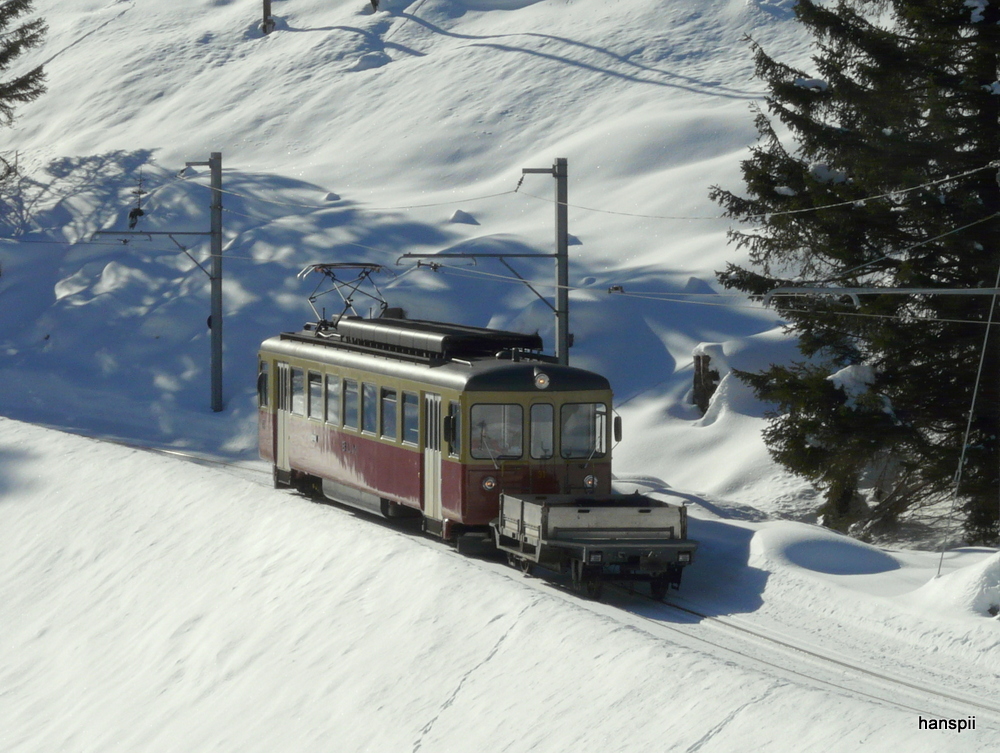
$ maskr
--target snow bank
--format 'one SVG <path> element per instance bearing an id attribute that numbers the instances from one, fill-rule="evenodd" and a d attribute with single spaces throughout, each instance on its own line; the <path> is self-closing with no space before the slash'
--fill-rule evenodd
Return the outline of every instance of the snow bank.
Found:
<path id="1" fill-rule="evenodd" d="M 831 575 L 864 575 L 885 572 L 898 569 L 901 565 L 890 553 L 822 527 L 787 521 L 764 523 L 753 537 L 750 546 L 751 563 L 757 567 L 793 566 L 802 570 Z"/>
<path id="2" fill-rule="evenodd" d="M 932 580 L 911 595 L 912 602 L 934 612 L 949 616 L 972 614 L 990 617 L 996 617 L 1000 611 L 1000 553 L 976 564 L 967 566 Z"/>

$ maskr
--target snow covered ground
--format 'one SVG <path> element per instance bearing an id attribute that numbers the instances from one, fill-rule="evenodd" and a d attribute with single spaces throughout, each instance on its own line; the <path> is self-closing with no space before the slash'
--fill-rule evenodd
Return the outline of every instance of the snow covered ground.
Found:
<path id="1" fill-rule="evenodd" d="M 8 141 L 27 177 L 7 216 L 1 242 L 0 376 L 12 389 L 0 394 L 0 413 L 22 420 L 241 457 L 253 457 L 253 352 L 262 339 L 312 316 L 304 300 L 314 283 L 294 278 L 306 264 L 327 260 L 387 263 L 400 277 L 380 280 L 391 302 L 418 316 L 539 331 L 552 347 L 551 311 L 496 261 L 454 262 L 435 273 L 398 260 L 406 252 L 500 251 L 549 253 L 553 235 L 553 179 L 531 174 L 515 195 L 523 167 L 550 167 L 556 157 L 568 158 L 570 203 L 573 362 L 610 376 L 629 430 L 619 458 L 620 472 L 651 472 L 702 492 L 734 495 L 775 510 L 810 499 L 812 492 L 771 465 L 759 437 L 762 406 L 747 403 L 733 422 L 697 419 L 688 402 L 693 348 L 706 341 L 759 358 L 781 340 L 774 315 L 717 291 L 713 273 L 732 257 L 718 208 L 705 197 L 711 184 L 739 185 L 738 160 L 755 137 L 750 106 L 760 93 L 742 37 L 748 33 L 798 59 L 806 50 L 786 0 L 640 3 L 629 1 L 385 0 L 377 13 L 364 0 L 275 0 L 276 32 L 261 35 L 256 2 L 193 2 L 181 9 L 148 0 L 36 2 L 50 26 L 47 43 L 23 63 L 47 62 L 49 93 L 22 110 Z M 224 165 L 226 412 L 208 416 L 208 279 L 169 239 L 92 237 L 96 230 L 125 230 L 140 174 L 146 194 L 138 230 L 195 232 L 208 230 L 207 170 L 199 167 L 176 177 L 187 161 L 202 161 L 221 151 Z M 549 260 L 516 260 L 516 268 L 548 294 L 554 277 Z M 700 461 L 676 478 L 678 443 Z M 208 240 L 186 236 L 192 255 L 205 259 Z M 113 393 L 121 409 L 110 416 L 102 396 Z"/>
<path id="2" fill-rule="evenodd" d="M 740 641 L 684 614 L 621 593 L 595 605 L 561 589 L 557 579 L 529 579 L 498 563 L 462 557 L 442 545 L 347 511 L 270 489 L 269 476 L 238 468 L 213 469 L 0 418 L 0 689 L 0 749 L 7 751 L 533 750 L 844 751 L 858 750 L 985 751 L 1000 745 L 1000 707 L 995 702 L 1000 624 L 985 615 L 986 604 L 1000 602 L 999 555 L 968 551 L 950 556 L 945 578 L 920 588 L 935 564 L 927 554 L 883 552 L 805 524 L 703 517 L 692 528 L 703 544 L 698 563 L 688 572 L 681 603 L 764 631 L 780 630 L 782 639 L 970 701 L 965 704 L 881 682 L 874 689 L 857 670 L 818 674 L 807 655 Z M 976 718 L 976 729 L 962 732 L 919 729 L 919 718 Z M 993 703 L 995 714 L 972 704 Z"/>
<path id="3" fill-rule="evenodd" d="M 785 60 L 807 61 L 808 48 L 791 19 L 792 0 L 383 0 L 377 13 L 363 0 L 274 0 L 277 31 L 261 35 L 257 1 L 35 0 L 51 32 L 23 64 L 47 63 L 50 92 L 22 110 L 5 143 L 26 175 L 17 193 L 4 197 L 0 231 L 0 444 L 0 751 L 260 750 L 852 750 L 979 751 L 1000 745 L 1000 709 L 996 703 L 1000 556 L 994 550 L 955 549 L 936 580 L 936 554 L 876 549 L 806 524 L 814 493 L 771 463 L 759 436 L 764 410 L 738 381 L 726 376 L 704 418 L 689 403 L 694 349 L 725 371 L 794 358 L 794 346 L 772 314 L 718 291 L 713 273 L 734 257 L 707 187 L 739 185 L 738 161 L 755 138 L 749 106 L 761 95 L 742 36 L 749 33 Z M 553 180 L 532 174 L 514 194 L 523 167 L 549 167 L 556 156 L 569 159 L 573 362 L 610 376 L 627 433 L 615 456 L 619 484 L 689 502 L 700 550 L 676 601 L 703 618 L 619 592 L 594 605 L 566 592 L 557 579 L 527 579 L 495 562 L 464 558 L 419 536 L 272 489 L 255 456 L 254 357 L 259 341 L 310 316 L 298 270 L 320 261 L 371 261 L 394 267 L 381 283 L 391 302 L 418 316 L 552 333 L 551 312 L 497 263 L 413 270 L 407 251 L 551 251 Z M 209 225 L 206 170 L 179 171 L 217 150 L 224 155 L 226 410 L 208 411 L 208 286 L 204 274 L 169 240 L 93 238 L 94 230 L 125 230 L 140 173 L 145 191 L 140 231 L 205 231 Z M 43 426 L 153 447 L 191 450 L 236 464 L 217 468 L 68 435 Z M 919 716 L 977 720 L 976 731 L 920 730 Z M 553 279 L 549 262 L 517 261 L 518 272 L 543 284 Z M 208 243 L 186 235 L 190 253 L 203 261 Z"/>

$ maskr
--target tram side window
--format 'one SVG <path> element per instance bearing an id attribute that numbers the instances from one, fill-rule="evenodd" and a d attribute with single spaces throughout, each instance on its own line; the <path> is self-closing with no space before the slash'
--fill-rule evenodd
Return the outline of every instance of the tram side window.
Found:
<path id="1" fill-rule="evenodd" d="M 259 363 L 259 371 L 257 384 L 258 394 L 258 407 L 267 407 L 269 404 L 269 362 L 262 360 Z"/>
<path id="2" fill-rule="evenodd" d="M 381 394 L 381 422 L 380 433 L 383 438 L 395 440 L 397 433 L 397 394 L 396 390 L 390 389 L 382 389 Z"/>
<path id="3" fill-rule="evenodd" d="M 414 445 L 418 444 L 419 438 L 419 402 L 417 393 L 403 392 L 403 404 L 402 408 L 403 420 L 403 431 L 402 438 L 405 443 Z"/>
<path id="4" fill-rule="evenodd" d="M 523 408 L 518 404 L 481 404 L 472 406 L 470 419 L 471 423 L 470 450 L 473 457 L 479 459 L 519 458 L 522 454 L 522 436 Z"/>
<path id="5" fill-rule="evenodd" d="M 336 425 L 340 425 L 341 405 L 341 386 L 339 377 L 327 376 L 326 381 L 326 422 Z"/>
<path id="6" fill-rule="evenodd" d="M 344 426 L 353 429 L 358 429 L 359 403 L 359 399 L 358 384 L 356 380 L 344 379 Z"/>
<path id="7" fill-rule="evenodd" d="M 324 417 L 324 407 L 322 391 L 322 375 L 316 372 L 308 372 L 309 394 L 309 404 L 308 413 L 309 417 L 322 420 Z"/>
<path id="8" fill-rule="evenodd" d="M 377 389 L 375 385 L 368 383 L 362 383 L 362 431 L 375 434 L 377 426 Z"/>
<path id="9" fill-rule="evenodd" d="M 291 369 L 292 375 L 292 413 L 299 415 L 305 415 L 305 405 L 304 374 L 303 369 L 294 367 Z"/>
<path id="10" fill-rule="evenodd" d="M 530 413 L 530 449 L 531 457 L 537 459 L 548 459 L 554 456 L 554 410 L 552 404 L 536 404 L 531 406 Z"/>
<path id="11" fill-rule="evenodd" d="M 449 414 L 453 423 L 453 432 L 449 442 L 449 455 L 457 457 L 461 455 L 461 441 L 462 433 L 461 412 L 460 403 L 456 401 L 450 401 Z"/>
<path id="12" fill-rule="evenodd" d="M 602 403 L 578 403 L 561 406 L 561 450 L 563 458 L 580 458 L 603 457 L 606 452 L 607 426 L 607 407 Z"/>

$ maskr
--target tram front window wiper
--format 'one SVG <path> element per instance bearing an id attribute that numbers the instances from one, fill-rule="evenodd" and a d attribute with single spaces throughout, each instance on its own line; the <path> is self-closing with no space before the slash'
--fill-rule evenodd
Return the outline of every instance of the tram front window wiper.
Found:
<path id="1" fill-rule="evenodd" d="M 490 443 L 486 433 L 486 423 L 482 421 L 479 425 L 481 430 L 480 435 L 480 442 L 481 446 L 485 447 L 490 459 L 493 464 L 495 469 L 499 471 L 499 466 L 497 462 L 496 457 L 490 445 Z"/>

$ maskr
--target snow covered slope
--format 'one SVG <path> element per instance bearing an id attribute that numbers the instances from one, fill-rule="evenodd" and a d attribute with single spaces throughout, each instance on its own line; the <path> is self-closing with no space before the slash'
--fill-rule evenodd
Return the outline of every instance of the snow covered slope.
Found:
<path id="1" fill-rule="evenodd" d="M 918 716 L 934 714 L 934 707 L 902 708 L 847 690 L 857 678 L 841 671 L 831 687 L 782 670 L 699 642 L 668 607 L 646 606 L 646 621 L 612 606 L 590 603 L 500 565 L 461 557 L 443 546 L 352 513 L 269 489 L 269 479 L 236 469 L 216 470 L 0 419 L 0 719 L 0 747 L 5 751 L 454 751 L 485 750 L 720 751 L 986 751 L 1000 746 L 1000 727 L 971 705 L 956 716 L 977 715 L 975 731 L 921 731 Z M 836 562 L 841 583 L 822 589 L 829 613 L 857 611 L 870 616 L 862 630 L 892 648 L 868 668 L 891 671 L 923 659 L 925 646 L 907 646 L 907 635 L 942 632 L 933 606 L 909 612 L 907 634 L 893 600 L 864 594 L 864 575 L 901 567 L 893 557 L 807 526 L 753 529 L 706 519 L 699 530 L 710 550 L 752 535 L 751 561 L 704 556 L 684 591 L 698 604 L 740 614 L 753 598 L 776 608 L 810 600 L 823 562 Z M 965 646 L 941 646 L 957 673 L 975 665 L 963 652 L 996 646 L 1000 623 L 967 613 L 959 626 Z M 813 639 L 834 639 L 841 626 L 814 612 Z M 983 671 L 968 674 L 965 689 L 981 688 Z"/>
<path id="2" fill-rule="evenodd" d="M 0 435 L 0 748 L 6 751 L 625 750 L 993 750 L 1000 741 L 988 702 L 997 683 L 996 554 L 973 549 L 950 554 L 940 580 L 927 553 L 879 551 L 769 514 L 798 517 L 810 492 L 770 464 L 759 438 L 763 408 L 727 378 L 705 417 L 689 406 L 692 352 L 697 347 L 724 370 L 792 357 L 772 315 L 718 292 L 713 275 L 733 255 L 706 191 L 711 184 L 739 185 L 738 160 L 755 137 L 749 106 L 760 93 L 742 39 L 749 32 L 785 60 L 808 55 L 786 0 L 384 0 L 376 13 L 365 0 L 274 0 L 277 31 L 261 35 L 256 0 L 36 0 L 51 29 L 46 44 L 20 63 L 46 62 L 50 92 L 22 111 L 6 142 L 25 174 L 18 193 L 4 198 L 0 245 Z M 514 193 L 523 167 L 548 167 L 557 156 L 569 159 L 573 360 L 611 377 L 627 432 L 615 458 L 621 485 L 690 502 L 700 558 L 685 576 L 683 603 L 729 626 L 618 595 L 605 604 L 584 603 L 551 581 L 524 579 L 496 563 L 465 559 L 412 535 L 262 486 L 255 457 L 254 358 L 258 342 L 311 316 L 297 272 L 309 262 L 358 260 L 392 265 L 405 252 L 472 251 L 549 252 L 553 233 L 552 180 L 534 174 Z M 404 261 L 382 289 L 414 316 L 534 330 L 551 342 L 551 312 L 499 265 L 450 263 L 435 273 Z M 182 167 L 217 150 L 224 155 L 226 409 L 219 416 L 208 410 L 208 281 L 192 261 L 165 237 L 121 243 L 92 233 L 125 228 L 140 174 L 146 191 L 139 230 L 203 232 L 208 226 L 207 175 Z M 42 429 L 13 419 L 159 447 L 189 448 L 241 463 L 223 472 Z M 812 660 L 732 630 L 741 625 L 852 666 L 812 667 Z M 974 734 L 919 730 L 921 713 L 980 719 Z M 522 261 L 517 270 L 542 284 L 553 279 L 550 263 Z M 910 687 L 864 674 L 864 667 L 910 679 Z M 207 243 L 183 235 L 193 257 L 205 259 Z"/>
<path id="3" fill-rule="evenodd" d="M 363 0 L 280 0 L 272 4 L 279 26 L 267 37 L 258 30 L 260 3 L 212 0 L 174 5 L 149 0 L 36 2 L 50 26 L 48 40 L 24 65 L 46 61 L 50 91 L 22 112 L 7 141 L 27 176 L 0 239 L 0 378 L 13 387 L 0 395 L 0 413 L 30 421 L 231 455 L 253 456 L 253 353 L 261 339 L 312 316 L 303 300 L 313 284 L 294 279 L 301 267 L 317 261 L 371 261 L 392 265 L 406 252 L 471 251 L 550 252 L 553 233 L 553 180 L 534 174 L 513 194 L 523 167 L 549 167 L 557 156 L 569 159 L 571 255 L 573 362 L 610 376 L 629 429 L 620 453 L 619 472 L 652 471 L 673 482 L 778 510 L 802 500 L 803 486 L 771 466 L 758 436 L 761 406 L 729 407 L 734 420 L 697 423 L 687 401 L 692 349 L 703 341 L 740 343 L 777 326 L 774 317 L 715 291 L 714 272 L 733 256 L 725 241 L 726 222 L 718 219 L 654 219 L 633 216 L 714 218 L 720 211 L 705 198 L 711 184 L 738 185 L 738 160 L 755 137 L 749 106 L 760 93 L 742 36 L 749 33 L 795 60 L 806 52 L 786 1 L 516 0 L 385 0 L 377 13 Z M 551 348 L 552 313 L 497 262 L 484 261 L 474 268 L 422 269 L 383 285 L 391 301 L 417 316 L 540 331 Z M 125 229 L 140 173 L 148 194 L 138 230 L 206 231 L 208 195 L 205 168 L 176 177 L 186 161 L 204 161 L 213 150 L 224 154 L 226 410 L 222 417 L 208 414 L 207 277 L 168 239 L 92 238 L 98 229 Z M 516 268 L 544 286 L 554 279 L 549 261 L 522 260 Z M 194 256 L 204 259 L 208 241 L 186 236 Z M 608 295 L 610 285 L 623 285 L 626 295 Z M 113 411 L 101 397 L 114 394 Z"/>

